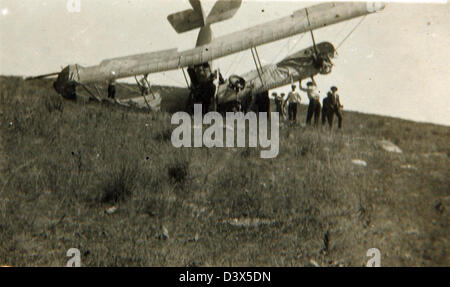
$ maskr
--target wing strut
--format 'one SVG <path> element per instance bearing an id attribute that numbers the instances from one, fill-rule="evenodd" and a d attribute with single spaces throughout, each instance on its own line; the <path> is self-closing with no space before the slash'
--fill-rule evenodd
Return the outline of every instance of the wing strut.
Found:
<path id="1" fill-rule="evenodd" d="M 80 83 L 81 87 L 92 97 L 97 100 L 97 98 L 86 86 L 86 85 Z"/>
<path id="2" fill-rule="evenodd" d="M 217 111 L 218 107 L 218 97 L 219 87 L 220 83 L 219 85 L 220 70 L 218 68 L 216 71 L 216 89 L 214 95 L 214 111 Z"/>
<path id="3" fill-rule="evenodd" d="M 154 93 L 150 83 L 148 79 L 147 78 L 148 74 L 145 74 L 144 77 L 147 84 L 152 95 L 154 101 L 155 100 L 158 98 L 154 95 L 156 94 Z"/>
<path id="4" fill-rule="evenodd" d="M 183 67 L 181 68 L 185 81 L 188 88 L 189 89 L 190 89 L 190 85 L 188 81 L 187 76 L 186 76 L 184 68 Z"/>
<path id="5" fill-rule="evenodd" d="M 317 59 L 318 53 L 319 55 L 315 40 L 314 36 L 313 31 L 311 28 L 310 31 L 312 39 L 314 49 L 316 57 Z M 308 26 L 311 27 L 311 25 L 309 17 L 308 9 L 306 7 L 305 9 L 308 22 Z"/>
<path id="6" fill-rule="evenodd" d="M 319 50 L 317 48 L 316 43 L 316 39 L 314 37 L 314 33 L 311 28 L 309 31 L 311 34 L 311 38 L 313 42 L 314 52 L 314 57 L 316 61 L 319 59 Z M 305 8 L 306 15 L 306 19 L 308 19 L 308 27 L 312 28 L 311 27 L 311 22 L 309 21 L 309 17 L 308 8 Z"/>
<path id="7" fill-rule="evenodd" d="M 142 96 L 144 99 L 145 104 L 146 104 L 149 111 L 149 112 L 151 111 L 151 107 L 148 102 L 145 96 L 145 92 L 141 92 Z M 142 90 L 145 88 L 140 86 L 142 85 L 139 82 L 136 76 L 134 77 L 138 86 L 141 87 Z M 145 82 L 149 85 L 145 75 L 144 74 Z"/>
<path id="8" fill-rule="evenodd" d="M 96 84 L 94 84 L 94 87 L 97 93 L 97 97 L 95 97 L 96 100 L 100 102 L 101 102 L 101 94 Z"/>
<path id="9" fill-rule="evenodd" d="M 261 73 L 262 74 L 264 73 L 260 59 L 258 52 L 256 47 L 254 47 L 254 52 L 255 50 L 256 57 L 258 61 Z"/>
<path id="10" fill-rule="evenodd" d="M 261 66 L 261 70 L 260 72 L 260 67 L 258 65 L 258 61 L 260 64 L 259 58 L 259 56 L 257 61 L 257 54 L 255 55 L 254 49 L 256 50 L 255 46 L 254 48 L 253 46 L 251 49 L 252 56 L 258 73 L 258 75 L 260 79 L 262 85 L 265 86 L 265 84 L 262 78 L 262 68 Z"/>

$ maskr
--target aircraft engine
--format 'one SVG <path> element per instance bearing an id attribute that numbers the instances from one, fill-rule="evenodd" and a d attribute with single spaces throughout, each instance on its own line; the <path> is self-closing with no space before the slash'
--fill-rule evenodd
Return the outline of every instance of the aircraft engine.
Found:
<path id="1" fill-rule="evenodd" d="M 313 62 L 316 69 L 318 69 L 320 74 L 327 74 L 331 73 L 333 65 L 328 55 L 322 53 L 318 55 L 317 59 L 313 59 Z"/>
<path id="2" fill-rule="evenodd" d="M 333 65 L 332 61 L 331 60 L 335 55 L 335 51 L 334 47 L 330 44 L 328 42 L 328 45 L 321 45 L 321 47 L 311 47 L 311 56 L 314 68 L 318 70 L 320 74 L 327 74 L 331 73 Z M 317 48 L 317 53 L 316 51 Z"/>
<path id="3" fill-rule="evenodd" d="M 229 78 L 228 83 L 229 88 L 230 88 L 238 93 L 241 90 L 245 88 L 246 83 L 245 79 L 239 76 L 235 75 L 231 75 Z"/>

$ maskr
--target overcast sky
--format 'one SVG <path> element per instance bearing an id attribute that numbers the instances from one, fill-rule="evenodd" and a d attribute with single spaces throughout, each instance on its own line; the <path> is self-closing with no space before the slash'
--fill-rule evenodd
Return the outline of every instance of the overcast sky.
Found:
<path id="1" fill-rule="evenodd" d="M 435 123 L 450 125 L 450 99 L 448 86 L 450 78 L 450 4 L 389 4 L 382 12 L 368 16 L 339 49 L 333 73 L 316 78 L 321 94 L 325 94 L 331 85 L 337 85 L 345 109 Z M 168 14 L 190 8 L 188 0 L 119 0 L 81 0 L 81 11 L 77 13 L 68 13 L 65 0 L 28 1 L 0 0 L 0 75 L 33 75 L 57 71 L 66 65 L 76 63 L 87 66 L 99 64 L 102 59 L 171 48 L 188 49 L 196 44 L 197 30 L 178 35 L 166 20 Z M 213 25 L 214 34 L 219 36 L 270 20 L 289 15 L 293 11 L 315 4 L 311 2 L 245 1 L 233 19 Z M 258 52 L 264 63 L 275 62 L 295 51 L 311 45 L 310 34 L 304 34 L 259 47 Z M 214 66 L 219 67 L 224 76 L 243 73 L 254 68 L 250 50 L 214 61 Z M 316 42 L 329 41 L 337 47 L 354 26 L 359 22 L 359 18 L 315 31 Z M 184 86 L 184 80 L 180 71 L 151 75 L 151 81 L 161 84 Z M 212 6 L 213 2 L 207 0 L 204 7 L 207 13 Z M 306 96 L 302 95 L 303 102 L 307 101 Z"/>

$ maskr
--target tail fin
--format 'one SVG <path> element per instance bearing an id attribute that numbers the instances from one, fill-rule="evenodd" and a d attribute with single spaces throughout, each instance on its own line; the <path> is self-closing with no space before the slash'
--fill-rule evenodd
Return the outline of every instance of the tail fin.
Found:
<path id="1" fill-rule="evenodd" d="M 170 14 L 167 18 L 170 23 L 177 33 L 181 33 L 189 31 L 203 26 L 203 21 L 201 16 L 197 12 L 192 9 L 188 9 L 183 11 L 172 14 Z"/>
<path id="2" fill-rule="evenodd" d="M 232 18 L 240 7 L 242 2 L 242 0 L 218 0 L 213 7 L 210 12 L 206 20 L 206 24 L 211 24 L 226 20 Z"/>
<path id="3" fill-rule="evenodd" d="M 177 33 L 181 33 L 222 21 L 229 19 L 234 16 L 237 11 L 241 6 L 242 0 L 217 0 L 206 19 L 204 19 L 203 9 L 202 9 L 199 1 L 195 1 L 191 1 L 191 5 L 193 6 L 193 9 L 189 9 L 169 15 L 167 18 L 170 23 Z M 193 5 L 194 3 L 197 5 Z"/>

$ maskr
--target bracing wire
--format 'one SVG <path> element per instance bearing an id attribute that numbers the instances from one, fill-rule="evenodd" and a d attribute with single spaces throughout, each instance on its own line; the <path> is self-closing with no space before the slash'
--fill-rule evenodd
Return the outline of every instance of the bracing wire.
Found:
<path id="1" fill-rule="evenodd" d="M 291 49 L 289 49 L 287 56 L 288 56 L 294 51 L 295 51 L 296 48 L 303 38 L 306 33 L 305 33 L 301 34 L 301 35 L 299 39 Z"/>
<path id="2" fill-rule="evenodd" d="M 242 56 L 240 55 L 236 55 L 230 63 L 226 69 L 225 75 L 229 74 L 228 73 L 235 64 L 238 57 Z"/>
<path id="3" fill-rule="evenodd" d="M 167 75 L 169 74 L 165 73 L 162 73 L 162 75 L 169 79 L 173 82 L 177 84 L 178 85 L 182 86 L 186 85 L 181 82 L 177 80 L 176 80 L 173 78 Z"/>
<path id="4" fill-rule="evenodd" d="M 336 39 L 340 38 L 340 37 L 343 33 L 348 27 L 351 23 L 351 21 L 345 21 L 342 25 L 341 30 L 340 28 L 339 32 L 335 33 L 334 34 L 336 38 Z"/>
<path id="5" fill-rule="evenodd" d="M 287 46 L 288 47 L 287 52 L 285 56 L 286 57 L 290 55 L 292 51 L 294 51 L 302 40 L 305 34 L 306 33 L 302 33 L 296 43 L 291 47 Z M 273 60 L 272 62 L 273 62 L 277 61 L 282 60 L 278 58 L 281 54 L 283 50 L 284 49 L 280 49 L 280 50 L 276 56 Z M 288 39 L 290 41 L 292 37 Z"/>
<path id="6" fill-rule="evenodd" d="M 285 49 L 279 49 L 279 51 L 273 59 L 272 61 L 273 63 L 279 59 L 279 57 L 283 51 Z M 293 37 L 290 37 L 285 45 L 287 53 L 288 56 L 289 54 L 289 53 L 290 47 L 289 49 L 291 38 Z M 296 45 L 298 42 L 295 44 Z"/>
<path id="7" fill-rule="evenodd" d="M 349 33 L 341 42 L 337 47 L 336 50 L 338 50 L 342 45 L 351 35 L 364 20 L 366 18 L 366 14 L 355 26 Z"/>
<path id="8" fill-rule="evenodd" d="M 228 68 L 225 74 L 225 75 L 229 75 L 230 72 L 234 72 L 234 70 L 236 66 L 237 63 L 241 63 L 245 55 L 245 53 L 244 52 L 240 52 L 240 55 L 236 57 L 234 57 L 234 59 L 232 63 Z M 240 58 L 239 59 L 239 60 L 236 59 Z"/>

